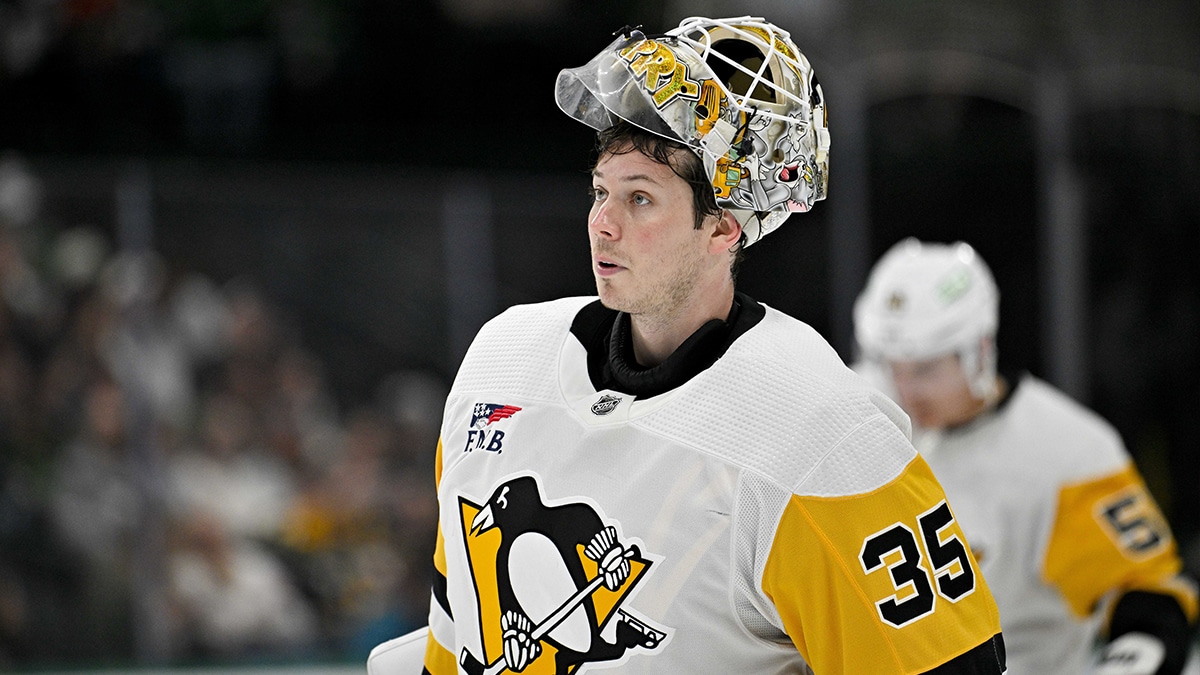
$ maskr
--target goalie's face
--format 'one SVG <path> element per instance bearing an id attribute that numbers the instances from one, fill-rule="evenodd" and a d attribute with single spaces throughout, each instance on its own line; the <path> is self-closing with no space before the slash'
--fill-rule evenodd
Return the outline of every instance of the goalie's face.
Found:
<path id="1" fill-rule="evenodd" d="M 692 188 L 669 167 L 634 149 L 616 153 L 608 153 L 599 160 L 593 172 L 592 189 L 593 200 L 589 214 L 589 236 L 591 244 L 592 266 L 600 298 L 605 306 L 637 316 L 670 317 L 696 300 L 697 291 L 714 272 L 714 256 L 707 253 L 712 217 L 699 230 L 695 226 Z"/>
<path id="2" fill-rule="evenodd" d="M 917 426 L 927 429 L 939 429 L 963 424 L 973 418 L 981 410 L 981 401 L 974 396 L 957 354 L 949 354 L 932 359 L 917 361 L 891 361 L 887 364 L 901 406 Z"/>

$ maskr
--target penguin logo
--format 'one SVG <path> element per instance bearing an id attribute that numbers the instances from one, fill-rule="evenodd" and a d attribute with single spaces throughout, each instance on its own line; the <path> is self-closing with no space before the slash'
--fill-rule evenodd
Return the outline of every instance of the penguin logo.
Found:
<path id="1" fill-rule="evenodd" d="M 607 523 L 592 505 L 579 501 L 547 505 L 537 478 L 526 474 L 501 483 L 482 505 L 460 496 L 459 501 L 463 535 L 478 605 L 482 655 L 463 648 L 459 665 L 470 675 L 513 673 L 566 675 L 579 672 L 592 663 L 624 661 L 634 650 L 655 652 L 664 646 L 669 634 L 623 608 L 635 588 L 654 563 L 643 554 L 637 542 L 622 541 L 617 526 Z"/>

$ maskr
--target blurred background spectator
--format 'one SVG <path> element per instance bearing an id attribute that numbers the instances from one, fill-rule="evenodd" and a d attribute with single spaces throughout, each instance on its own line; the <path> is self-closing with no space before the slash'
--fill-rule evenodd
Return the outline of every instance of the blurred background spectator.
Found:
<path id="1" fill-rule="evenodd" d="M 188 659 L 211 662 L 246 661 L 257 662 L 283 656 L 293 659 L 310 655 L 317 650 L 319 634 L 315 609 L 303 596 L 280 559 L 255 540 L 230 531 L 223 520 L 201 511 L 187 513 L 172 527 L 177 539 L 168 558 L 172 619 L 177 632 L 173 652 Z"/>
<path id="2" fill-rule="evenodd" d="M 23 158 L 9 154 L 0 166 L 0 194 L 9 200 L 0 234 L 0 564 L 0 668 L 139 663 L 292 663 L 308 660 L 361 661 L 373 645 L 424 623 L 436 514 L 432 462 L 445 386 L 437 375 L 416 370 L 379 373 L 375 393 L 344 408 L 320 357 L 305 347 L 293 322 L 247 275 L 219 283 L 197 270 L 174 271 L 157 252 L 116 247 L 105 228 L 83 225 L 55 231 L 42 226 L 42 181 Z"/>
<path id="3" fill-rule="evenodd" d="M 361 662 L 372 645 L 424 622 L 436 517 L 432 467 L 443 398 L 469 335 L 505 305 L 592 291 L 583 229 L 589 132 L 555 110 L 550 91 L 559 68 L 584 64 L 592 48 L 626 23 L 664 31 L 686 16 L 762 14 L 789 30 L 813 63 L 829 98 L 834 162 L 830 199 L 776 234 L 773 246 L 751 249 L 738 284 L 754 297 L 809 322 L 850 359 L 850 305 L 871 261 L 905 235 L 936 241 L 970 240 L 991 264 L 1003 288 L 1000 347 L 1005 370 L 1031 369 L 1116 423 L 1200 573 L 1200 191 L 1200 4 L 1186 0 L 1072 2 L 917 0 L 912 2 L 723 0 L 410 0 L 0 0 L 0 669 L 250 662 Z"/>

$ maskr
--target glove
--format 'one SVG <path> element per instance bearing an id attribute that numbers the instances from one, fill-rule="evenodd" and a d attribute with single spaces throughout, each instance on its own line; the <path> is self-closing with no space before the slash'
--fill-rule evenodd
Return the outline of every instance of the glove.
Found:
<path id="1" fill-rule="evenodd" d="M 533 640 L 531 634 L 534 627 L 526 616 L 510 610 L 501 617 L 501 622 L 503 645 L 503 654 L 507 667 L 514 672 L 520 672 L 541 654 L 541 643 Z"/>
<path id="2" fill-rule="evenodd" d="M 1165 647 L 1161 639 L 1146 633 L 1130 632 L 1122 635 L 1108 644 L 1103 650 L 1094 675 L 1153 675 L 1162 664 L 1165 656 Z"/>
<path id="3" fill-rule="evenodd" d="M 585 554 L 592 560 L 597 562 L 599 567 L 598 574 L 603 575 L 603 585 L 609 590 L 616 591 L 630 575 L 630 565 L 626 556 L 627 552 L 617 540 L 615 527 L 607 526 L 596 534 L 585 548 Z"/>

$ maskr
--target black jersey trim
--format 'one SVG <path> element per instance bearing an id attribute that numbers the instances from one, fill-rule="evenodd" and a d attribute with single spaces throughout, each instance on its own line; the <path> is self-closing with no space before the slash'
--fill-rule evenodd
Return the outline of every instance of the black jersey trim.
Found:
<path id="1" fill-rule="evenodd" d="M 451 620 L 453 620 L 453 616 L 448 598 L 447 587 L 447 578 L 442 574 L 435 570 L 432 585 L 432 594 L 438 604 Z"/>
<path id="2" fill-rule="evenodd" d="M 1193 636 L 1194 627 L 1190 625 L 1183 609 L 1174 596 L 1147 591 L 1133 590 L 1123 594 L 1115 604 L 1111 617 L 1108 634 L 1110 641 L 1130 632 L 1139 632 L 1153 635 L 1162 641 L 1166 650 L 1163 661 L 1157 673 L 1175 675 L 1181 672 L 1185 666 Z"/>
<path id="3" fill-rule="evenodd" d="M 968 651 L 941 665 L 931 670 L 926 671 L 926 675 L 998 675 L 1004 672 L 1006 668 L 1006 654 L 1002 634 L 998 633 L 989 639 Z"/>

